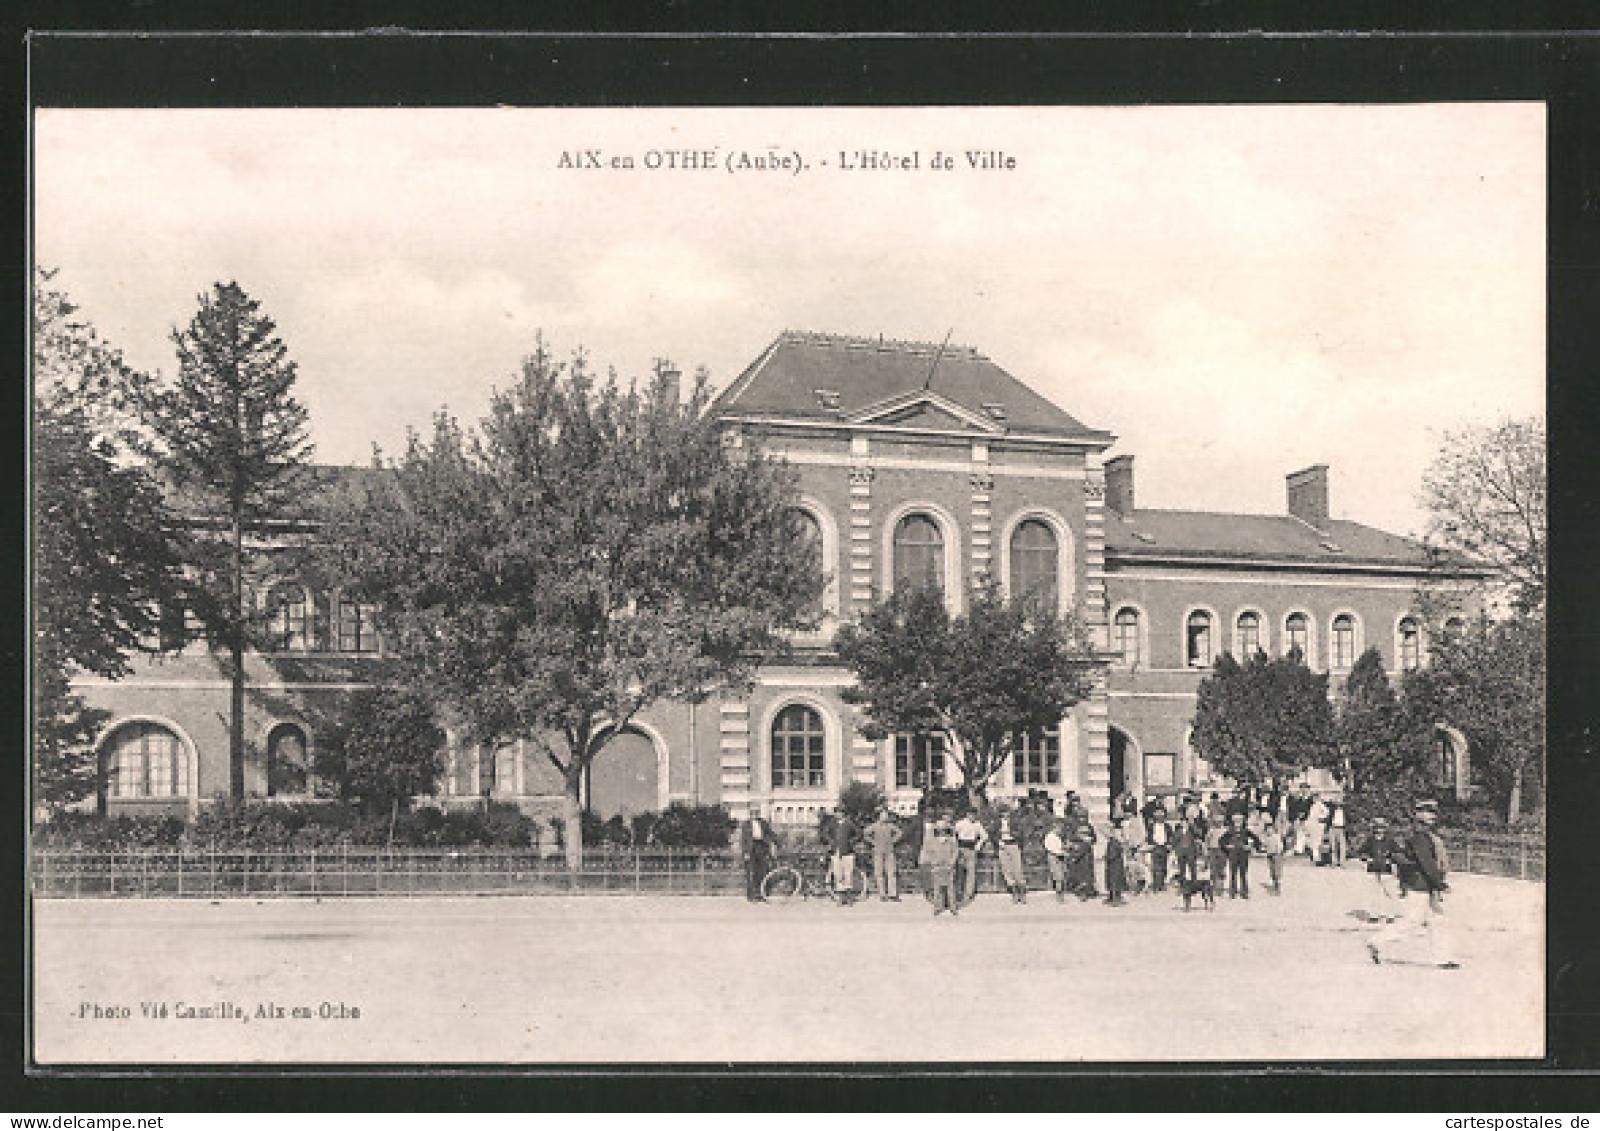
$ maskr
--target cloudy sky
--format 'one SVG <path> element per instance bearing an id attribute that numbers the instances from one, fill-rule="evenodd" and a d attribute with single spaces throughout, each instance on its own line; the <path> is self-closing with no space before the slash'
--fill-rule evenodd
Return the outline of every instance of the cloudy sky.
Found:
<path id="1" fill-rule="evenodd" d="M 171 335 L 213 281 L 234 278 L 265 305 L 297 361 L 320 460 L 365 463 L 375 442 L 390 450 L 441 406 L 475 419 L 493 386 L 508 384 L 540 330 L 560 353 L 579 347 L 630 376 L 664 355 L 725 385 L 786 327 L 973 345 L 1137 457 L 1140 505 L 1280 513 L 1284 473 L 1318 461 L 1331 464 L 1334 513 L 1406 534 L 1424 522 L 1414 501 L 1440 429 L 1544 411 L 1544 117 L 1542 105 L 1425 106 L 736 110 L 39 111 L 35 118 L 35 257 L 136 366 L 172 373 Z M 843 169 L 840 157 L 863 149 L 918 158 L 918 169 Z M 803 172 L 728 170 L 729 155 L 795 153 Z M 667 152 L 716 150 L 713 169 L 668 168 Z M 1014 169 L 969 169 L 967 150 L 1006 153 Z M 562 154 L 597 149 L 606 168 L 562 168 Z M 935 152 L 955 157 L 955 169 L 930 169 Z"/>

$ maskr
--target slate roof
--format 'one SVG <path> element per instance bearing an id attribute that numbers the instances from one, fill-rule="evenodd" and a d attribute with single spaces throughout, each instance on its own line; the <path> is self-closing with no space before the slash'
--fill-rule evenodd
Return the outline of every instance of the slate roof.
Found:
<path id="1" fill-rule="evenodd" d="M 1217 560 L 1236 559 L 1349 567 L 1366 564 L 1419 567 L 1426 561 L 1422 543 L 1352 521 L 1329 519 L 1322 532 L 1289 515 L 1235 514 L 1201 511 L 1135 509 L 1130 517 L 1106 510 L 1105 543 L 1108 557 L 1155 559 L 1176 556 Z M 1460 569 L 1471 566 L 1465 560 L 1455 563 Z"/>
<path id="2" fill-rule="evenodd" d="M 971 347 L 950 345 L 941 350 L 940 344 L 785 331 L 717 398 L 710 411 L 719 416 L 773 416 L 824 421 L 846 420 L 873 406 L 923 388 L 932 368 L 931 391 L 975 414 L 992 419 L 989 406 L 999 405 L 1004 417 L 995 421 L 1004 432 L 1090 440 L 1104 445 L 1111 435 L 1088 427 Z M 837 403 L 825 406 L 819 399 L 818 389 L 837 393 Z"/>

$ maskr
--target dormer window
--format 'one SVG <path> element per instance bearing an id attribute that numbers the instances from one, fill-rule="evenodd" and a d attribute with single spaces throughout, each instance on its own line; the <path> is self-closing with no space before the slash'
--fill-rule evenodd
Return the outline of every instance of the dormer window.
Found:
<path id="1" fill-rule="evenodd" d="M 826 389 L 814 389 L 814 393 L 821 408 L 831 411 L 836 411 L 840 408 L 841 396 L 838 391 Z"/>
<path id="2" fill-rule="evenodd" d="M 1136 539 L 1147 544 L 1154 544 L 1156 541 L 1155 537 L 1143 531 L 1134 530 L 1131 535 Z"/>
<path id="3" fill-rule="evenodd" d="M 1006 410 L 1004 405 L 1000 403 L 984 403 L 982 406 L 983 410 L 993 419 L 997 421 L 1002 422 L 1006 420 Z"/>
<path id="4" fill-rule="evenodd" d="M 1322 548 L 1332 553 L 1343 553 L 1342 547 L 1330 539 L 1323 539 L 1318 543 Z"/>

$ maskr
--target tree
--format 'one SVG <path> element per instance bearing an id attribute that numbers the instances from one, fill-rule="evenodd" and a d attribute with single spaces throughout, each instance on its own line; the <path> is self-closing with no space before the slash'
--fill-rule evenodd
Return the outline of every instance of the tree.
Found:
<path id="1" fill-rule="evenodd" d="M 319 780 L 331 783 L 339 796 L 372 813 L 393 813 L 409 807 L 412 797 L 433 793 L 444 769 L 445 733 L 436 720 L 431 702 L 415 692 L 402 687 L 378 686 L 351 692 L 326 712 L 326 720 L 319 728 L 315 771 Z"/>
<path id="2" fill-rule="evenodd" d="M 540 343 L 511 390 L 497 393 L 476 434 L 441 413 L 429 441 L 418 437 L 357 496 L 332 509 L 324 532 L 330 570 L 380 607 L 380 622 L 412 687 L 427 688 L 468 739 L 493 749 L 524 737 L 562 774 L 568 864 L 581 866 L 580 798 L 585 771 L 611 738 L 650 705 L 664 699 L 700 700 L 718 688 L 747 685 L 763 656 L 785 650 L 789 632 L 814 624 L 813 608 L 825 582 L 815 556 L 804 551 L 791 470 L 757 454 L 739 459 L 705 414 L 710 394 L 703 373 L 686 401 L 661 375 L 645 391 L 592 377 L 581 354 L 569 364 L 556 363 Z"/>
<path id="3" fill-rule="evenodd" d="M 131 654 L 150 649 L 159 629 L 159 609 L 181 589 L 180 542 L 176 525 L 146 470 L 130 459 L 126 398 L 140 379 L 77 313 L 69 298 L 52 285 L 53 273 L 41 271 L 35 275 L 33 340 L 32 525 L 33 797 L 51 812 L 93 794 L 102 783 L 91 742 L 109 715 L 90 710 L 70 686 L 77 672 L 114 680 L 129 673 Z"/>
<path id="4" fill-rule="evenodd" d="M 1420 716 L 1394 693 L 1377 648 L 1369 648 L 1355 662 L 1343 688 L 1336 724 L 1336 740 L 1341 759 L 1340 774 L 1353 797 L 1368 813 L 1399 816 L 1408 813 L 1414 799 L 1433 785 L 1432 760 L 1433 721 Z"/>
<path id="5" fill-rule="evenodd" d="M 1474 761 L 1495 801 L 1502 807 L 1508 825 L 1516 822 L 1524 807 L 1524 792 L 1541 780 L 1545 749 L 1545 697 L 1546 679 L 1543 617 L 1538 612 L 1497 620 L 1483 616 L 1451 633 L 1441 633 L 1431 644 L 1428 666 L 1408 674 L 1403 694 L 1417 717 L 1450 724 L 1465 736 Z"/>
<path id="6" fill-rule="evenodd" d="M 1472 426 L 1445 434 L 1439 451 L 1424 476 L 1422 502 L 1430 514 L 1430 539 L 1439 547 L 1493 566 L 1510 591 L 1513 607 L 1524 611 L 1542 608 L 1547 587 L 1547 484 L 1544 421 L 1534 417 L 1520 420 L 1505 420 L 1494 426 Z"/>
<path id="7" fill-rule="evenodd" d="M 971 804 L 982 805 L 987 783 L 1015 750 L 1021 738 L 1058 726 L 1069 709 L 1091 692 L 1091 655 L 1080 626 L 1070 618 L 1054 616 L 1029 599 L 1005 600 L 993 578 L 985 578 L 970 591 L 967 613 L 952 617 L 939 590 L 921 587 L 903 588 L 867 610 L 858 623 L 842 627 L 835 643 L 841 660 L 855 671 L 856 685 L 844 692 L 846 700 L 865 706 L 866 724 L 860 728 L 865 736 L 876 740 L 893 733 L 941 736 L 959 764 Z"/>
<path id="8" fill-rule="evenodd" d="M 1225 776 L 1241 784 L 1260 784 L 1292 778 L 1311 766 L 1329 767 L 1335 764 L 1333 713 L 1328 698 L 1328 676 L 1312 672 L 1297 655 L 1270 659 L 1259 650 L 1242 665 L 1226 652 L 1218 658 L 1210 674 L 1199 683 L 1191 741 L 1195 750 Z"/>
<path id="9" fill-rule="evenodd" d="M 245 763 L 244 713 L 246 681 L 244 659 L 256 621 L 246 597 L 247 571 L 252 561 L 245 548 L 245 536 L 265 533 L 272 518 L 282 518 L 296 499 L 302 472 L 312 454 L 306 409 L 292 396 L 297 373 L 273 322 L 236 282 L 228 282 L 199 297 L 199 310 L 186 328 L 171 333 L 180 364 L 172 385 L 152 388 L 141 398 L 160 469 L 203 521 L 220 516 L 222 538 L 195 539 L 190 564 L 196 582 L 191 609 L 205 625 L 209 637 L 227 650 L 230 685 L 230 794 L 235 801 L 243 799 Z"/>

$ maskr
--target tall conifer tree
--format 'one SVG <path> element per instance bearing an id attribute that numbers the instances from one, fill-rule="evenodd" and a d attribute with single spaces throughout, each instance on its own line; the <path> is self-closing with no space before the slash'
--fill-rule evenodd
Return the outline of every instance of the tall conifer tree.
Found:
<path id="1" fill-rule="evenodd" d="M 195 610 L 213 642 L 226 650 L 230 683 L 230 795 L 236 800 L 244 796 L 245 653 L 249 644 L 252 620 L 246 594 L 247 534 L 263 533 L 270 519 L 283 517 L 296 499 L 301 474 L 312 453 L 306 409 L 292 395 L 297 373 L 273 321 L 237 283 L 227 282 L 200 296 L 198 311 L 186 328 L 172 331 L 180 365 L 175 381 L 152 391 L 146 401 L 160 467 L 194 514 L 220 517 L 219 537 L 199 541 L 193 563 L 199 596 Z"/>

